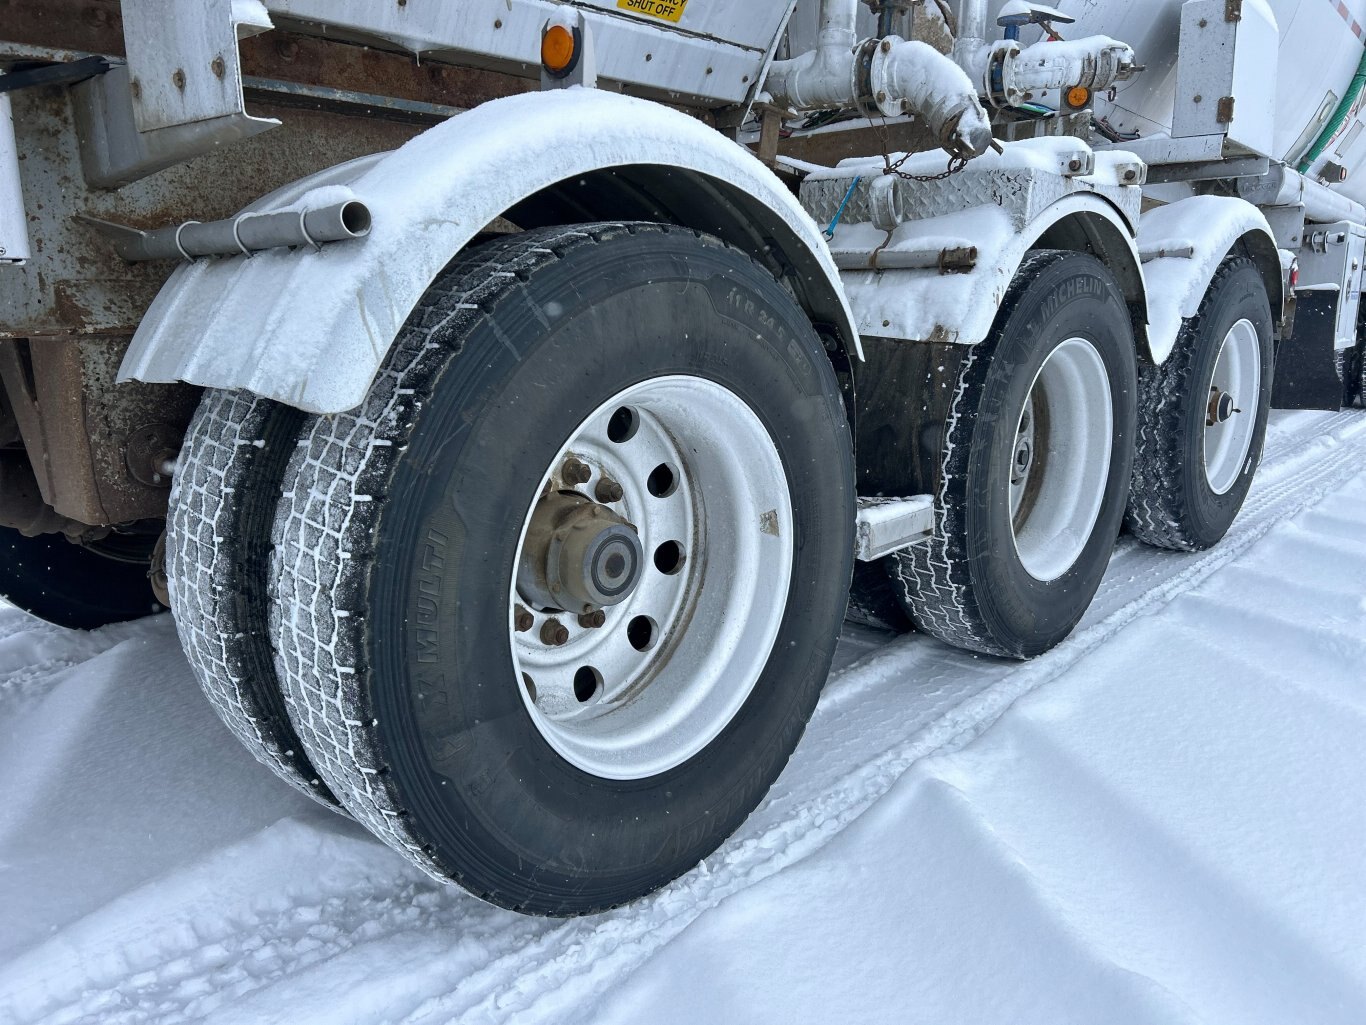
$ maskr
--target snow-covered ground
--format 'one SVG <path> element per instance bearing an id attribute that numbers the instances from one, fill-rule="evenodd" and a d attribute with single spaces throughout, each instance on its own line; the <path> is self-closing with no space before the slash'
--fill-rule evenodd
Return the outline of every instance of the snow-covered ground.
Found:
<path id="1" fill-rule="evenodd" d="M 1027 665 L 975 658 L 925 639 L 849 630 L 820 708 L 794 760 L 760 810 L 712 860 L 651 899 L 602 917 L 564 922 L 521 918 L 429 881 L 352 824 L 296 796 L 236 746 L 195 687 L 168 618 L 81 635 L 0 614 L 0 1022 L 485 1022 L 823 1022 L 1029 1023 L 1096 1022 L 1327 1023 L 1366 1021 L 1366 414 L 1281 414 L 1274 419 L 1265 467 L 1230 537 L 1212 553 L 1176 556 L 1122 541 L 1095 607 L 1070 641 Z"/>

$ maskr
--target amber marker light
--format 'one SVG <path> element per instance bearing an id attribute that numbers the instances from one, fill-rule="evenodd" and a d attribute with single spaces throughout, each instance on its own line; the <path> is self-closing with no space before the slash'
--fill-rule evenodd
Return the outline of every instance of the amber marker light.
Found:
<path id="1" fill-rule="evenodd" d="M 1083 86 L 1074 86 L 1068 90 L 1066 97 L 1067 103 L 1071 108 L 1080 110 L 1088 106 L 1092 98 L 1092 94 L 1090 90 Z"/>
<path id="2" fill-rule="evenodd" d="M 546 71 L 555 76 L 562 76 L 572 69 L 576 56 L 576 43 L 575 34 L 565 26 L 558 24 L 552 24 L 543 33 L 541 44 L 541 60 Z"/>

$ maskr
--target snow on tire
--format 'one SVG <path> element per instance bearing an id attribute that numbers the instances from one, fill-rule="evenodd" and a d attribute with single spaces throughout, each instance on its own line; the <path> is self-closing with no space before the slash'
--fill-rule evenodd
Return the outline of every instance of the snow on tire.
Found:
<path id="1" fill-rule="evenodd" d="M 697 864 L 743 821 L 785 765 L 819 697 L 839 633 L 853 558 L 853 455 L 837 381 L 818 337 L 787 291 L 751 258 L 707 235 L 652 224 L 593 224 L 530 232 L 475 249 L 441 274 L 401 332 L 360 409 L 312 419 L 286 474 L 272 565 L 279 663 L 295 725 L 315 765 L 356 818 L 424 870 L 504 907 L 550 916 L 595 912 L 642 896 Z M 570 521 L 593 537 L 590 558 L 552 564 L 581 567 L 583 577 L 547 575 L 542 535 Z M 601 587 L 600 609 L 581 594 Z"/>
<path id="2" fill-rule="evenodd" d="M 989 337 L 969 351 L 961 366 L 944 437 L 943 456 L 936 483 L 935 526 L 931 541 L 895 554 L 894 584 L 915 626 L 955 646 L 1004 657 L 1031 658 L 1065 639 L 1085 612 L 1104 574 L 1120 527 L 1132 461 L 1136 354 L 1129 311 L 1114 276 L 1095 257 L 1071 252 L 1043 251 L 1032 254 L 1015 274 Z"/>
<path id="3" fill-rule="evenodd" d="M 266 587 L 269 538 L 283 466 L 295 447 L 304 413 L 242 391 L 206 391 L 188 430 L 173 481 L 168 514 L 166 564 L 168 584 L 179 637 L 194 674 L 219 717 L 256 758 L 291 785 L 335 810 L 336 800 L 312 768 L 286 713 L 277 681 L 267 625 L 269 609 Z"/>
<path id="4" fill-rule="evenodd" d="M 1256 265 L 1246 256 L 1232 256 L 1220 266 L 1195 317 L 1185 320 L 1172 352 L 1164 364 L 1139 370 L 1140 397 L 1136 455 L 1126 520 L 1130 533 L 1156 547 L 1190 551 L 1209 549 L 1224 536 L 1242 506 L 1261 457 L 1271 398 L 1273 357 L 1272 315 L 1265 285 Z"/>

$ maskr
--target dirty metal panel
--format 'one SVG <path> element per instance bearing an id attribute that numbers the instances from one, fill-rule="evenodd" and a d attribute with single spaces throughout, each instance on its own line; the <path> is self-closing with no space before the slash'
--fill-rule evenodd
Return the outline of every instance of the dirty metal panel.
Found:
<path id="1" fill-rule="evenodd" d="M 314 25 L 345 37 L 375 41 L 435 59 L 528 74 L 539 67 L 540 30 L 559 5 L 546 0 L 466 0 L 460 3 L 375 4 L 366 0 L 268 0 L 270 12 L 299 26 Z M 638 87 L 627 91 L 666 96 L 674 102 L 713 106 L 745 101 L 756 85 L 766 59 L 767 45 L 744 44 L 679 32 L 667 21 L 629 17 L 588 9 L 584 14 L 594 41 L 599 78 Z M 766 21 L 774 0 L 757 3 L 708 5 L 718 7 L 755 8 Z"/>
<path id="2" fill-rule="evenodd" d="M 791 11 L 793 0 L 745 0 L 741 3 L 713 0 L 578 0 L 578 5 L 596 9 L 608 14 L 629 16 L 658 27 L 671 27 L 680 31 L 727 41 L 757 50 L 766 50 Z"/>
<path id="3" fill-rule="evenodd" d="M 117 0 L 0 0 L 0 36 L 7 41 L 94 53 L 123 55 L 120 8 Z"/>
<path id="4" fill-rule="evenodd" d="M 106 240 L 93 229 L 73 219 L 78 213 L 148 229 L 193 218 L 206 221 L 229 216 L 265 193 L 312 172 L 365 154 L 396 148 L 420 130 L 414 125 L 345 117 L 304 109 L 288 110 L 284 127 L 163 171 L 114 192 L 88 189 L 83 179 L 69 93 L 61 89 L 26 90 L 13 96 L 23 189 L 33 251 L 27 265 L 0 269 L 0 337 L 132 332 L 174 265 L 168 264 L 129 264 L 117 258 Z"/>
<path id="5" fill-rule="evenodd" d="M 278 29 L 240 41 L 241 66 L 250 110 L 261 98 L 252 94 L 252 81 L 285 82 L 298 85 L 312 85 L 466 109 L 488 100 L 537 88 L 532 80 L 485 70 L 456 67 L 433 60 L 418 61 L 411 53 L 398 53 Z M 121 12 L 117 0 L 0 0 L 0 59 L 7 43 L 116 57 L 125 55 Z"/>
<path id="6" fill-rule="evenodd" d="M 117 371 L 128 344 L 127 337 L 84 337 L 0 342 L 0 377 L 27 450 L 39 456 L 31 460 L 43 500 L 62 516 L 87 524 L 106 525 L 164 516 L 169 490 L 169 478 L 153 479 L 135 459 L 149 437 L 170 453 L 176 449 L 198 401 L 199 389 L 183 385 L 116 384 Z"/>
<path id="7" fill-rule="evenodd" d="M 491 71 L 456 67 L 436 61 L 418 61 L 415 56 L 279 30 L 243 41 L 240 48 L 249 104 L 258 101 L 251 93 L 253 83 L 262 79 L 327 87 L 388 98 L 466 109 L 496 98 L 537 89 L 539 82 Z"/>

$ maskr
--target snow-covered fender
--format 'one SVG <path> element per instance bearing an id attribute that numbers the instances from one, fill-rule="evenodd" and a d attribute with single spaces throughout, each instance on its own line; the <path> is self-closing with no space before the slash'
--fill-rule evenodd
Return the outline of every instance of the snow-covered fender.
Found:
<path id="1" fill-rule="evenodd" d="M 839 275 L 819 230 L 776 176 L 743 148 L 691 117 L 645 100 L 578 88 L 513 96 L 484 104 L 424 132 L 397 150 L 344 164 L 295 183 L 254 204 L 251 209 L 271 210 L 356 197 L 373 215 L 369 236 L 312 249 L 262 251 L 254 255 L 203 259 L 176 269 L 137 329 L 119 377 L 149 382 L 183 382 L 223 389 L 241 388 L 313 412 L 341 412 L 360 404 L 399 329 L 442 268 L 494 220 L 536 196 L 543 217 L 560 215 L 553 201 L 540 201 L 558 188 L 572 192 L 571 214 L 552 222 L 626 219 L 667 220 L 722 236 L 780 272 L 815 323 L 842 340 L 849 353 L 862 356 Z"/>
<path id="2" fill-rule="evenodd" d="M 875 252 L 884 269 L 870 270 L 848 268 L 843 271 L 845 289 L 855 313 L 855 324 L 862 335 L 973 345 L 986 339 L 1012 279 L 1029 251 L 1040 247 L 1087 251 L 1095 254 L 1115 273 L 1140 332 L 1146 320 L 1146 299 L 1133 226 L 1119 209 L 1101 195 L 1079 191 L 1050 205 L 1020 230 L 1007 213 L 993 204 L 901 225 L 888 245 L 886 233 L 867 223 L 842 227 L 836 238 L 836 259 L 845 259 L 848 252 Z M 938 267 L 902 269 L 894 267 L 899 253 L 935 252 L 973 246 L 978 252 L 970 271 L 943 273 Z"/>
<path id="3" fill-rule="evenodd" d="M 1138 243 L 1149 300 L 1148 343 L 1153 362 L 1161 363 L 1170 355 L 1184 319 L 1194 317 L 1222 261 L 1239 246 L 1254 260 L 1267 286 L 1275 324 L 1281 323 L 1284 303 L 1284 282 L 1282 266 L 1272 231 L 1263 213 L 1247 201 L 1232 197 L 1201 196 L 1189 198 L 1148 211 L 1141 216 Z"/>

